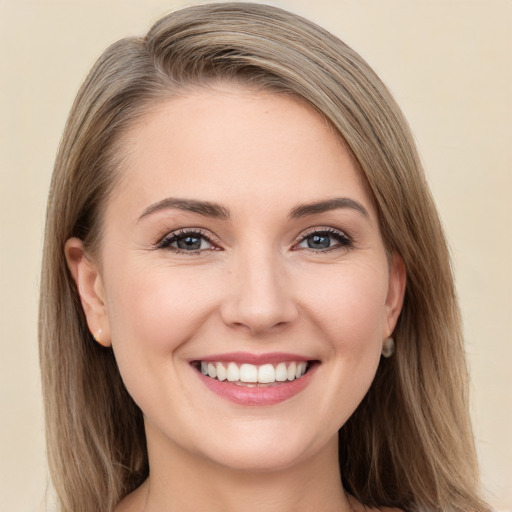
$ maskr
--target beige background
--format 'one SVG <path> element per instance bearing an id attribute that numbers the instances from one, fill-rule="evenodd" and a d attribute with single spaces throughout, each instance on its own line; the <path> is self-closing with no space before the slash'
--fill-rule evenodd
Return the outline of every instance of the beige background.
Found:
<path id="1" fill-rule="evenodd" d="M 301 13 L 331 30 L 360 52 L 388 84 L 410 121 L 451 243 L 464 319 L 472 377 L 473 416 L 486 494 L 496 510 L 512 510 L 512 337 L 511 333 L 512 245 L 512 180 L 510 168 L 512 160 L 512 2 L 508 0 L 315 0 L 283 0 L 270 3 Z M 98 1 L 0 0 L 0 279 L 0 512 L 42 511 L 47 482 L 36 340 L 38 284 L 45 202 L 53 160 L 70 104 L 85 74 L 106 45 L 126 35 L 141 34 L 163 13 L 194 2 L 151 0 Z"/>

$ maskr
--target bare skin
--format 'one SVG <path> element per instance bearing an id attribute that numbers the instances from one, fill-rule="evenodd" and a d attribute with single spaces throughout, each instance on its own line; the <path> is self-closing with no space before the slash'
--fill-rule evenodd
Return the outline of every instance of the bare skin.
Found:
<path id="1" fill-rule="evenodd" d="M 406 275 L 399 257 L 386 254 L 375 208 L 359 169 L 341 141 L 319 115 L 293 98 L 226 86 L 167 100 L 126 135 L 126 157 L 121 179 L 107 207 L 100 253 L 95 259 L 86 254 L 79 239 L 70 239 L 65 247 L 70 269 L 77 283 L 90 331 L 101 331 L 100 342 L 113 348 L 126 387 L 144 414 L 151 478 L 119 504 L 115 512 L 237 512 L 307 512 L 320 509 L 326 512 L 359 512 L 365 509 L 344 492 L 339 474 L 337 433 L 366 394 L 379 364 L 383 340 L 393 331 L 402 303 Z M 204 377 L 191 362 L 217 354 L 236 352 L 247 354 L 293 353 L 312 362 L 306 388 L 280 403 L 254 406 L 235 402 L 212 391 Z"/>
<path id="2" fill-rule="evenodd" d="M 331 512 L 342 512 L 346 510 L 350 512 L 402 512 L 401 509 L 385 507 L 378 509 L 371 507 L 367 507 L 362 504 L 352 496 L 346 494 L 343 499 L 344 505 L 334 504 L 332 509 L 324 501 L 324 495 L 320 496 L 319 501 L 314 501 L 313 496 L 307 495 L 312 500 L 298 504 L 296 510 L 301 510 L 306 511 L 317 510 L 321 503 L 322 511 Z M 149 479 L 135 491 L 122 500 L 116 508 L 114 512 L 151 512 L 147 506 L 150 489 L 150 484 Z M 250 488 L 248 492 L 242 491 L 247 500 L 244 510 L 250 512 L 253 510 L 257 512 L 263 511 L 270 512 L 282 510 L 279 505 L 274 507 L 270 503 L 262 504 L 261 496 L 258 494 L 259 490 L 254 481 L 251 480 L 247 483 Z M 202 503 L 196 503 L 192 504 L 187 500 L 183 500 L 187 502 L 176 505 L 176 510 L 208 510 L 214 512 L 225 510 L 221 508 L 215 508 L 215 504 L 210 500 L 206 500 Z M 165 510 L 171 511 L 175 509 L 166 506 Z M 234 484 L 240 486 L 240 480 Z M 254 510 L 249 504 L 254 504 Z M 236 505 L 233 510 L 237 510 Z"/>
<path id="3" fill-rule="evenodd" d="M 136 491 L 120 503 L 115 512 L 149 512 L 163 510 L 177 511 L 188 510 L 206 510 L 214 512 L 243 510 L 276 512 L 284 510 L 310 511 L 318 508 L 319 504 L 327 512 L 348 512 L 353 511 L 347 497 L 339 484 L 340 480 L 337 471 L 328 471 L 332 466 L 330 461 L 319 458 L 288 471 L 257 473 L 235 471 L 199 461 L 191 465 L 188 456 L 184 453 L 173 453 L 174 457 L 166 460 L 166 478 L 150 478 Z M 163 500 L 153 499 L 152 495 L 167 497 Z M 162 475 L 162 468 L 156 467 L 157 474 Z M 326 450 L 326 456 L 330 457 L 333 452 Z M 184 488 L 190 489 L 190 493 L 183 493 Z M 172 475 L 176 475 L 175 481 Z"/>

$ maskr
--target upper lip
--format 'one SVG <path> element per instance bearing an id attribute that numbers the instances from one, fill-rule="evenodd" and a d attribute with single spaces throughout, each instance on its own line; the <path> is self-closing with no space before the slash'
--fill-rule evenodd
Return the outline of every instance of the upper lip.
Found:
<path id="1" fill-rule="evenodd" d="M 190 359 L 190 362 L 198 361 L 213 362 L 233 362 L 241 364 L 246 363 L 255 365 L 272 364 L 276 364 L 281 362 L 302 361 L 311 361 L 313 358 L 291 353 L 276 352 L 257 354 L 245 352 L 233 352 L 229 353 L 215 354 Z"/>

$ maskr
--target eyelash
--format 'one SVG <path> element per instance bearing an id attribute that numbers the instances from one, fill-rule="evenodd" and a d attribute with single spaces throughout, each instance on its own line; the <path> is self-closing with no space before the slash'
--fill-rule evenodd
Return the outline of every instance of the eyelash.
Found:
<path id="1" fill-rule="evenodd" d="M 353 248 L 353 241 L 345 232 L 329 227 L 317 227 L 303 233 L 294 247 L 297 247 L 298 245 L 314 235 L 319 236 L 328 236 L 334 238 L 337 243 L 323 250 L 319 250 L 311 248 L 302 248 L 315 253 L 321 253 L 321 254 L 341 249 L 349 249 Z"/>
<path id="2" fill-rule="evenodd" d="M 212 239 L 212 235 L 199 228 L 184 228 L 170 233 L 165 236 L 157 243 L 156 248 L 161 249 L 167 249 L 179 254 L 195 255 L 199 254 L 205 250 L 221 250 Z M 173 247 L 171 244 L 187 236 L 197 238 L 199 238 L 206 241 L 213 246 L 213 248 L 207 249 L 185 250 L 178 247 Z"/>
<path id="3" fill-rule="evenodd" d="M 217 250 L 221 250 L 219 246 L 212 240 L 213 237 L 207 232 L 199 228 L 185 228 L 170 233 L 163 237 L 156 245 L 156 249 L 167 249 L 178 254 L 197 255 L 204 251 Z M 303 233 L 294 245 L 292 250 L 299 250 L 303 249 L 315 253 L 325 253 L 340 249 L 349 249 L 353 247 L 353 240 L 342 231 L 329 227 L 321 228 L 314 228 Z M 205 240 L 213 247 L 206 249 L 186 250 L 170 245 L 187 236 Z M 324 249 L 320 250 L 312 248 L 299 248 L 298 246 L 309 238 L 315 236 L 327 236 L 335 239 L 337 243 Z"/>

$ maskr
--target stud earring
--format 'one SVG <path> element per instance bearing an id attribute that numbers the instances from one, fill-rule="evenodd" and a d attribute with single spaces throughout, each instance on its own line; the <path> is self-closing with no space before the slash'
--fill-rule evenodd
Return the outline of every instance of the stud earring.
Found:
<path id="1" fill-rule="evenodd" d="M 102 333 L 102 329 L 100 327 L 97 332 L 96 334 L 92 334 L 94 339 L 98 344 L 103 345 L 101 341 L 100 342 L 100 337 Z"/>
<path id="2" fill-rule="evenodd" d="M 395 345 L 394 341 L 392 337 L 388 337 L 383 341 L 382 348 L 382 356 L 386 358 L 390 357 L 394 354 L 395 350 Z"/>

